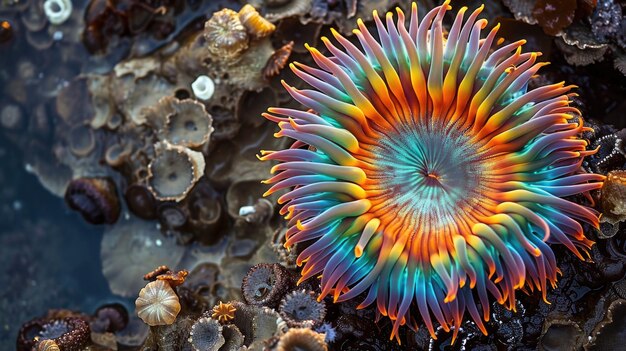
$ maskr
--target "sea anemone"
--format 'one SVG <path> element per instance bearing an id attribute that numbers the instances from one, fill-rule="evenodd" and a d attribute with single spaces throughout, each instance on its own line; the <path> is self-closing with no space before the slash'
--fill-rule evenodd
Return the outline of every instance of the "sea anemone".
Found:
<path id="1" fill-rule="evenodd" d="M 515 289 L 540 290 L 545 301 L 547 281 L 555 286 L 558 267 L 549 243 L 563 244 L 581 259 L 593 243 L 584 236 L 581 221 L 597 227 L 599 212 L 564 198 L 601 188 L 604 176 L 584 173 L 580 167 L 584 157 L 593 153 L 579 136 L 586 130 L 577 109 L 569 105 L 571 87 L 561 82 L 528 90 L 528 82 L 545 63 L 536 63 L 539 52 L 522 53 L 523 40 L 493 48 L 498 24 L 481 40 L 481 31 L 488 21 L 477 18 L 483 7 L 474 10 L 464 22 L 466 8 L 461 8 L 448 32 L 441 25 L 450 1 L 442 5 L 431 10 L 418 25 L 417 4 L 413 4 L 408 29 L 403 12 L 397 9 L 397 25 L 389 12 L 383 21 L 374 13 L 378 41 L 360 20 L 354 33 L 362 50 L 333 30 L 332 34 L 343 49 L 322 38 L 330 57 L 307 45 L 319 69 L 296 63 L 289 65 L 295 74 L 314 88 L 301 90 L 283 83 L 290 95 L 309 110 L 270 108 L 264 116 L 281 127 L 276 136 L 296 140 L 288 150 L 262 151 L 260 159 L 278 161 L 267 183 L 273 184 L 266 194 L 287 189 L 278 201 L 288 222 L 285 247 L 305 242 L 296 262 L 303 266 L 301 281 L 321 274 L 321 299 L 330 294 L 338 302 L 364 295 L 360 309 L 375 302 L 379 312 L 394 321 L 391 337 L 397 336 L 399 327 L 405 323 L 417 328 L 416 310 L 419 314 L 434 339 L 436 321 L 446 332 L 453 328 L 455 338 L 466 310 L 485 335 L 483 320 L 489 320 L 489 296 L 515 310 Z"/>

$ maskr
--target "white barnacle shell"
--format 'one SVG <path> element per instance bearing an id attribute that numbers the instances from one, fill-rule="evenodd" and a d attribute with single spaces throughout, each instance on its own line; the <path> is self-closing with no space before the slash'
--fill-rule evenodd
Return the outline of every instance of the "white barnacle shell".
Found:
<path id="1" fill-rule="evenodd" d="M 213 94 L 215 89 L 215 85 L 212 79 L 205 75 L 199 75 L 196 79 L 191 85 L 194 94 L 197 98 L 202 100 L 206 100 L 210 99 Z"/>
<path id="2" fill-rule="evenodd" d="M 135 302 L 137 314 L 145 323 L 151 326 L 164 325 L 172 324 L 175 320 L 181 308 L 178 297 L 175 292 L 168 283 L 163 280 L 157 280 L 147 284 L 139 293 L 139 296 Z"/>
<path id="3" fill-rule="evenodd" d="M 57 25 L 62 23 L 66 21 L 70 16 L 73 8 L 71 0 L 46 0 L 43 5 L 45 15 L 52 24 Z"/>

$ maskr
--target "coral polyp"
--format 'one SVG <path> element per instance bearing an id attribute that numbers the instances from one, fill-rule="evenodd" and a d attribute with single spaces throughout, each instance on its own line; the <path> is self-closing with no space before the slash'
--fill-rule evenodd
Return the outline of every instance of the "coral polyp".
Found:
<path id="1" fill-rule="evenodd" d="M 528 83 L 546 63 L 538 62 L 539 52 L 522 52 L 523 40 L 504 45 L 496 40 L 498 24 L 481 39 L 487 20 L 478 19 L 482 6 L 466 16 L 467 8 L 460 8 L 450 29 L 445 31 L 442 21 L 450 7 L 448 1 L 432 10 L 418 23 L 417 6 L 413 3 L 408 28 L 401 9 L 382 18 L 373 13 L 378 38 L 371 34 L 361 20 L 353 32 L 362 49 L 335 31 L 331 32 L 339 46 L 322 37 L 329 55 L 307 45 L 317 68 L 294 62 L 290 66 L 294 73 L 314 89 L 298 89 L 283 83 L 290 95 L 308 109 L 270 108 L 264 116 L 281 127 L 276 136 L 294 139 L 292 147 L 280 151 L 261 151 L 261 160 L 276 161 L 267 194 L 283 190 L 278 202 L 283 205 L 280 212 L 288 220 L 285 247 L 299 244 L 298 266 L 303 264 L 301 281 L 321 275 L 321 299 L 330 294 L 336 302 L 362 297 L 361 309 L 375 303 L 379 312 L 393 320 L 392 339 L 404 323 L 416 328 L 421 319 L 434 339 L 436 322 L 456 336 L 466 311 L 483 333 L 487 333 L 484 323 L 490 316 L 490 296 L 511 309 L 515 309 L 515 290 L 541 291 L 545 301 L 548 281 L 554 287 L 559 270 L 550 244 L 562 244 L 583 260 L 593 242 L 584 236 L 582 222 L 598 227 L 598 212 L 569 198 L 602 187 L 603 175 L 584 173 L 580 166 L 585 156 L 595 153 L 579 135 L 587 130 L 577 109 L 569 105 L 573 87 L 561 82 L 528 90 Z"/>

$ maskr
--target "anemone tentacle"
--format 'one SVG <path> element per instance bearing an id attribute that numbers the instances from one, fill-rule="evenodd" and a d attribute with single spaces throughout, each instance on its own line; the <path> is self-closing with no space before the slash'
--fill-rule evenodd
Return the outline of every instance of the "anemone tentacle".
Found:
<path id="1" fill-rule="evenodd" d="M 488 21 L 479 18 L 482 6 L 466 16 L 467 7 L 461 8 L 446 35 L 442 23 L 450 1 L 440 6 L 433 9 L 418 24 L 417 5 L 413 4 L 407 28 L 402 10 L 387 13 L 383 20 L 374 12 L 376 39 L 360 19 L 354 32 L 361 49 L 335 31 L 331 32 L 338 45 L 322 37 L 328 56 L 307 45 L 317 68 L 294 62 L 289 68 L 312 88 L 299 90 L 283 82 L 290 95 L 309 110 L 270 108 L 264 117 L 277 123 L 280 129 L 276 136 L 297 140 L 288 150 L 263 151 L 259 159 L 277 161 L 267 194 L 286 189 L 279 201 L 288 224 L 285 246 L 306 243 L 296 262 L 303 266 L 301 281 L 321 274 L 321 299 L 329 295 L 339 302 L 365 295 L 361 308 L 375 303 L 379 312 L 394 321 L 392 339 L 402 324 L 416 325 L 419 315 L 434 339 L 436 322 L 445 330 L 454 329 L 455 337 L 466 311 L 485 334 L 484 320 L 489 320 L 489 295 L 514 310 L 516 289 L 540 290 L 546 300 L 547 281 L 554 287 L 559 271 L 549 244 L 562 244 L 582 259 L 593 243 L 583 235 L 582 222 L 598 227 L 599 212 L 564 198 L 600 188 L 605 177 L 581 172 L 582 158 L 593 153 L 579 136 L 585 130 L 579 110 L 569 106 L 572 86 L 562 82 L 528 90 L 528 83 L 546 63 L 537 61 L 539 53 L 522 53 L 523 40 L 500 46 L 495 45 L 498 24 L 482 39 L 481 34 Z"/>

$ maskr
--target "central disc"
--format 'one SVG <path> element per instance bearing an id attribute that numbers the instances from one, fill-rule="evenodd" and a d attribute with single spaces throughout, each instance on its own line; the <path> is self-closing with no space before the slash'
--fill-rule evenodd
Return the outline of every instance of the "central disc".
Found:
<path id="1" fill-rule="evenodd" d="M 476 149 L 468 137 L 459 132 L 446 130 L 446 128 L 426 126 L 409 126 L 412 128 L 397 126 L 399 129 L 381 137 L 380 144 L 374 152 L 376 169 L 370 176 L 379 184 L 380 196 L 380 211 L 383 216 L 389 211 L 394 212 L 394 217 L 411 217 L 411 221 L 427 223 L 431 230 L 441 230 L 465 212 L 460 210 L 468 210 L 481 199 L 481 178 L 484 170 Z"/>

